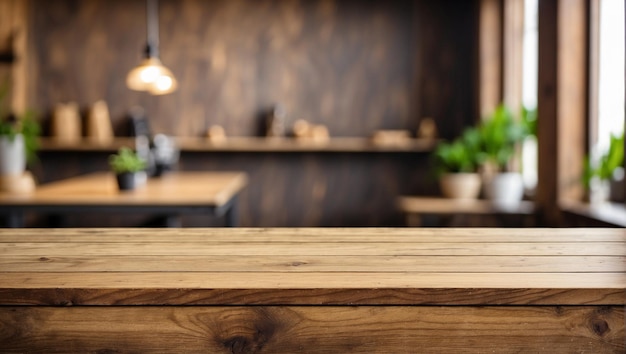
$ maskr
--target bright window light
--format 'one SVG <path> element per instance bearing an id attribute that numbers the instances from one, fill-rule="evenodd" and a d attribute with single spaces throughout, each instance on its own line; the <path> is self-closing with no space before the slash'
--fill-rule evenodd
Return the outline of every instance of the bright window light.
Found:
<path id="1" fill-rule="evenodd" d="M 617 135 L 622 133 L 624 129 L 625 91 L 624 69 L 625 63 L 625 15 L 624 0 L 600 0 L 599 45 L 598 112 L 597 143 L 594 149 L 596 154 L 608 151 L 610 140 L 610 134 Z"/>

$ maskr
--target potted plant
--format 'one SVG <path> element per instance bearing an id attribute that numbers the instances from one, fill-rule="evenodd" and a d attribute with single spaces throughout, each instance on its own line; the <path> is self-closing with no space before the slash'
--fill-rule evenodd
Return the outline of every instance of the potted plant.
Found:
<path id="1" fill-rule="evenodd" d="M 481 179 L 478 173 L 478 167 L 482 160 L 479 145 L 480 137 L 477 128 L 467 128 L 463 133 L 461 137 L 451 142 L 443 142 L 438 145 L 435 151 L 435 156 L 438 166 L 440 176 L 439 179 L 442 194 L 446 197 L 458 199 L 476 199 L 479 195 L 481 184 Z"/>
<path id="2" fill-rule="evenodd" d="M 27 111 L 21 116 L 12 115 L 6 99 L 8 95 L 9 87 L 7 80 L 0 88 L 0 175 L 5 176 L 23 176 L 28 161 L 32 162 L 36 158 L 37 139 L 40 132 L 40 128 L 33 111 Z"/>
<path id="3" fill-rule="evenodd" d="M 612 182 L 617 178 L 618 171 L 620 171 L 623 179 L 623 172 L 622 168 L 624 161 L 624 135 L 622 132 L 621 136 L 617 136 L 611 135 L 609 147 L 608 151 L 600 156 L 595 163 L 592 163 L 590 158 L 586 155 L 584 163 L 583 184 L 588 194 L 588 200 L 593 203 L 604 202 L 608 200 L 611 193 Z M 615 183 L 613 189 L 623 184 L 621 183 Z M 621 194 L 623 199 L 623 191 L 614 193 L 616 195 Z"/>
<path id="4" fill-rule="evenodd" d="M 109 157 L 109 164 L 116 176 L 119 189 L 123 191 L 128 190 L 134 190 L 142 179 L 141 174 L 144 170 L 146 166 L 145 161 L 138 156 L 136 152 L 127 147 L 123 147 L 118 150 L 117 154 L 114 154 Z"/>
<path id="5" fill-rule="evenodd" d="M 485 155 L 485 162 L 483 166 L 483 172 L 485 196 L 502 207 L 512 207 L 519 203 L 523 196 L 524 188 L 522 174 L 512 169 L 511 163 L 517 147 L 528 134 L 527 128 L 520 122 L 516 121 L 508 108 L 501 104 L 496 108 L 491 116 L 480 124 L 479 128 L 481 148 Z"/>

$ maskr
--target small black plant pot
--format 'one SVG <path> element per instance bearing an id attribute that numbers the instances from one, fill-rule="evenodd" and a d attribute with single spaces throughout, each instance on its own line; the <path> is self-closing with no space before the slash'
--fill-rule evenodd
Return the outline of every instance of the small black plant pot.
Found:
<path id="1" fill-rule="evenodd" d="M 120 191 L 125 191 L 134 190 L 136 187 L 136 174 L 131 172 L 125 172 L 127 173 L 116 174 L 118 186 Z"/>

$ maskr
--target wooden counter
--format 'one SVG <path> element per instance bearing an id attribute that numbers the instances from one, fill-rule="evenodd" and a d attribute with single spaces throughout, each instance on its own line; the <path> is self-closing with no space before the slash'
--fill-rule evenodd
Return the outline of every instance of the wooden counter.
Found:
<path id="1" fill-rule="evenodd" d="M 624 312 L 626 301 L 626 231 L 622 229 L 214 229 L 30 229 L 0 230 L 0 352 L 65 352 L 356 353 L 445 353 L 468 352 L 529 353 L 621 353 L 625 352 Z"/>

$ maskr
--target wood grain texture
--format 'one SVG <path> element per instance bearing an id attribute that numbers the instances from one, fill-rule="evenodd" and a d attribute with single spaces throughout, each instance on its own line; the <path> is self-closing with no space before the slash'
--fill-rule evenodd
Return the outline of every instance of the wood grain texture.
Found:
<path id="1" fill-rule="evenodd" d="M 468 229 L 276 229 L 86 230 L 21 230 L 0 232 L 0 246 L 1 262 L 0 283 L 11 289 L 47 289 L 74 291 L 82 289 L 101 290 L 105 296 L 98 301 L 106 301 L 106 294 L 117 289 L 143 289 L 147 292 L 168 289 L 226 290 L 285 289 L 290 291 L 312 289 L 327 289 L 326 295 L 347 289 L 370 295 L 358 295 L 358 299 L 378 297 L 378 290 L 419 289 L 499 289 L 501 294 L 535 289 L 596 289 L 596 300 L 626 302 L 623 290 L 626 286 L 626 235 L 619 229 L 578 229 L 552 232 L 548 229 Z M 12 301 L 26 301 L 22 290 Z M 480 301 L 478 296 L 465 295 L 473 301 Z M 290 303 L 296 291 L 284 298 Z M 577 299 L 573 296 L 567 303 L 576 304 Z M 412 301 L 419 303 L 423 302 L 417 295 Z M 527 302 L 543 301 L 526 297 Z M 284 296 L 277 292 L 273 301 Z"/>
<path id="2" fill-rule="evenodd" d="M 98 306 L 153 305 L 171 306 L 228 304 L 244 306 L 257 305 L 351 305 L 383 306 L 388 305 L 426 306 L 465 305 L 469 306 L 500 305 L 553 306 L 576 305 L 606 305 L 624 303 L 624 289 L 561 289 L 545 288 L 529 289 L 445 288 L 447 287 L 417 289 L 413 287 L 379 288 L 375 292 L 370 289 L 335 289 L 331 291 L 321 288 L 326 283 L 321 283 L 320 288 L 281 288 L 280 294 L 276 292 L 276 287 L 280 284 L 274 283 L 265 288 L 248 289 L 244 286 L 240 289 L 193 289 L 179 287 L 168 289 L 156 287 L 147 289 L 134 287 L 112 289 L 90 288 L 0 288 L 0 303 L 15 306 L 69 306 L 94 305 Z"/>
<path id="3" fill-rule="evenodd" d="M 57 308 L 1 307 L 0 320 L 3 329 L 0 333 L 0 349 L 4 352 L 180 352 L 183 347 L 185 352 L 236 353 L 293 353 L 297 352 L 318 353 L 340 352 L 361 353 L 411 353 L 417 350 L 438 353 L 463 352 L 479 353 L 496 351 L 500 353 L 588 352 L 599 353 L 618 353 L 624 351 L 624 310 L 619 307 L 416 307 L 360 307 L 115 307 Z"/>
<path id="4" fill-rule="evenodd" d="M 321 228 L 295 229 L 36 229 L 0 230 L 0 352 L 181 352 L 243 353 L 260 352 L 338 352 L 375 353 L 428 351 L 436 353 L 461 352 L 575 352 L 616 353 L 625 351 L 624 308 L 626 301 L 626 235 L 623 229 L 343 229 Z"/>

